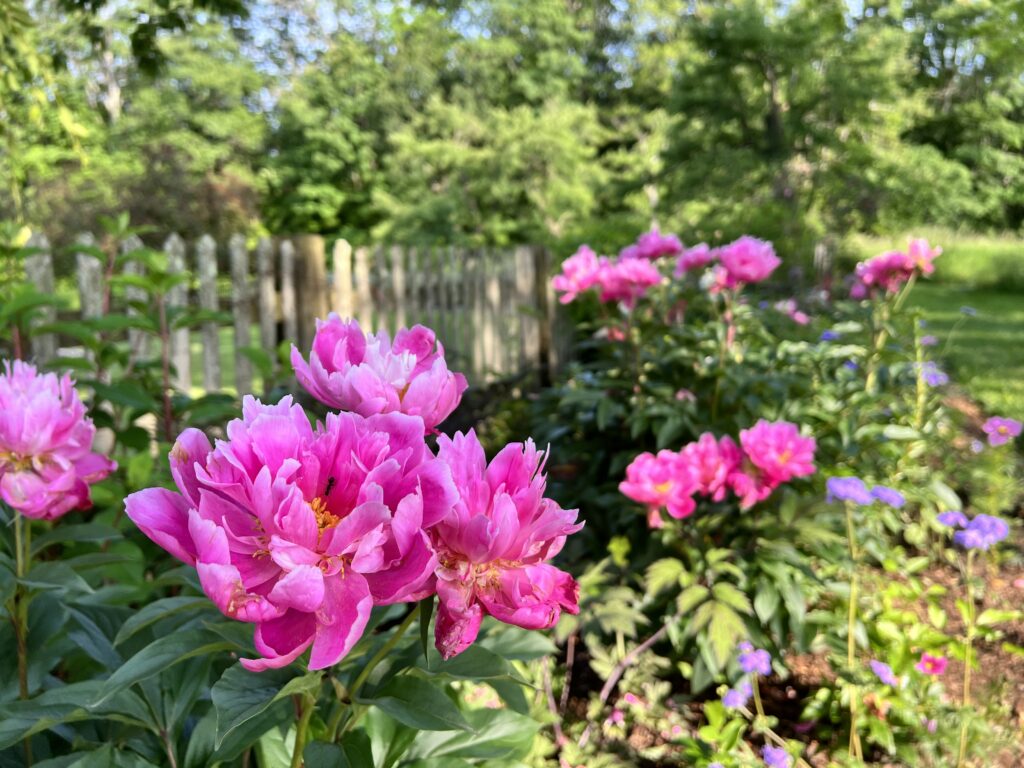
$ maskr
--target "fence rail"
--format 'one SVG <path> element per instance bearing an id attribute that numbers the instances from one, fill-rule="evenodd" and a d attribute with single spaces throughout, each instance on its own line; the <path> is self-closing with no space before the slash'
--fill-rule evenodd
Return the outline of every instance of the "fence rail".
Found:
<path id="1" fill-rule="evenodd" d="M 567 338 L 548 279 L 549 257 L 545 248 L 526 246 L 504 249 L 384 245 L 354 248 L 344 239 L 328 244 L 317 235 L 259 239 L 252 248 L 240 234 L 219 245 L 209 234 L 189 243 L 173 233 L 162 242 L 170 273 L 189 273 L 190 279 L 168 293 L 168 306 L 231 311 L 234 338 L 234 380 L 239 393 L 252 390 L 252 365 L 244 350 L 252 345 L 253 331 L 258 328 L 259 345 L 273 355 L 281 341 L 295 342 L 303 352 L 311 346 L 316 320 L 331 311 L 357 319 L 365 330 L 396 330 L 419 322 L 435 329 L 453 369 L 464 371 L 472 383 L 483 384 L 528 372 L 546 378 L 564 360 Z M 194 331 L 174 330 L 170 344 L 177 388 L 187 390 L 192 384 L 192 344 L 199 340 L 202 388 L 210 392 L 222 388 L 219 324 L 210 320 Z M 108 309 L 103 306 L 104 267 L 94 256 L 79 251 L 75 263 L 81 317 L 99 317 Z M 32 243 L 38 249 L 26 264 L 26 274 L 41 292 L 53 293 L 55 282 L 52 255 L 45 237 L 36 235 Z M 33 355 L 43 362 L 57 354 L 57 340 L 46 333 L 33 337 Z M 77 241 L 94 249 L 98 240 L 86 233 Z M 138 274 L 143 265 L 129 261 L 124 266 L 125 272 Z M 141 243 L 126 243 L 128 251 Z"/>

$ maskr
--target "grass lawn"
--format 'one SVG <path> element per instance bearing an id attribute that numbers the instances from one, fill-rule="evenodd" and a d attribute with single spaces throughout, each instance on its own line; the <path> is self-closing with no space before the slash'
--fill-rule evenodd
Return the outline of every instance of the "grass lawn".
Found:
<path id="1" fill-rule="evenodd" d="M 926 284 L 918 283 L 908 302 L 922 311 L 930 332 L 939 338 L 936 355 L 945 359 L 951 377 L 960 384 L 992 414 L 1024 419 L 1024 292 L 1002 292 L 958 287 L 946 284 Z M 976 317 L 969 317 L 960 310 L 966 306 L 977 310 Z"/>

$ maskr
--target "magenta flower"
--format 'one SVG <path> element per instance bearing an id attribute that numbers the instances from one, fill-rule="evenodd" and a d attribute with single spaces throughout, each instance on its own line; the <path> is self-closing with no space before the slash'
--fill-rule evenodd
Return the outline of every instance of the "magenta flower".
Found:
<path id="1" fill-rule="evenodd" d="M 364 416 L 396 412 L 422 418 L 426 431 L 431 431 L 456 409 L 467 386 L 463 374 L 450 372 L 444 358 L 444 349 L 430 329 L 417 325 L 410 329 L 400 329 L 392 343 L 387 333 L 365 334 L 355 320 L 343 321 L 332 312 L 326 321 L 317 320 L 317 328 L 308 364 L 293 345 L 291 360 L 298 381 L 313 397 L 332 408 L 354 412 Z"/>
<path id="2" fill-rule="evenodd" d="M 661 527 L 660 509 L 665 508 L 676 520 L 688 517 L 696 509 L 693 495 L 699 488 L 699 481 L 688 462 L 682 460 L 679 453 L 663 449 L 656 456 L 648 452 L 639 455 L 626 467 L 626 478 L 619 486 L 619 491 L 629 498 L 647 506 L 649 513 L 648 522 L 652 528 Z"/>
<path id="3" fill-rule="evenodd" d="M 942 252 L 942 247 L 931 247 L 926 239 L 922 238 L 917 238 L 909 240 L 907 255 L 911 263 L 925 275 L 929 275 L 933 273 L 935 269 L 933 262 Z"/>
<path id="4" fill-rule="evenodd" d="M 733 473 L 730 483 L 735 493 L 741 497 L 741 507 L 745 509 L 768 497 L 775 488 L 795 478 L 815 473 L 814 458 L 816 443 L 813 437 L 803 437 L 796 425 L 785 421 L 771 423 L 761 419 L 752 427 L 740 432 L 740 442 L 745 458 L 743 466 Z"/>
<path id="5" fill-rule="evenodd" d="M 728 489 L 729 477 L 738 469 L 742 462 L 742 455 L 738 447 L 730 437 L 724 435 L 719 442 L 711 432 L 701 434 L 698 440 L 685 446 L 679 453 L 680 462 L 687 466 L 686 474 L 694 477 L 698 484 L 696 489 L 699 493 L 712 498 L 715 502 L 723 500 Z"/>
<path id="6" fill-rule="evenodd" d="M 576 253 L 566 259 L 562 265 L 562 273 L 552 278 L 552 287 L 563 295 L 559 299 L 561 303 L 566 304 L 571 303 L 577 296 L 593 287 L 597 282 L 600 270 L 607 263 L 607 259 L 599 259 L 593 250 L 586 245 L 581 245 Z"/>
<path id="7" fill-rule="evenodd" d="M 719 262 L 726 272 L 726 286 L 732 288 L 744 284 L 757 283 L 767 279 L 781 263 L 777 256 L 771 243 L 749 236 L 743 236 L 737 240 L 718 249 Z"/>
<path id="8" fill-rule="evenodd" d="M 687 249 L 680 255 L 677 261 L 674 273 L 675 277 L 681 277 L 688 272 L 705 267 L 717 258 L 718 254 L 716 250 L 711 249 L 705 242 Z"/>
<path id="9" fill-rule="evenodd" d="M 53 373 L 40 374 L 34 366 L 17 360 L 4 362 L 4 372 L 0 374 L 0 498 L 18 512 L 30 518 L 53 520 L 76 508 L 88 508 L 91 504 L 89 486 L 101 480 L 117 467 L 116 463 L 92 450 L 95 428 L 79 398 L 69 374 L 59 377 Z"/>
<path id="10" fill-rule="evenodd" d="M 934 272 L 933 260 L 942 253 L 941 248 L 931 248 L 925 239 L 911 239 L 907 251 L 887 251 L 858 264 L 855 271 L 855 280 L 851 293 L 851 298 L 862 299 L 879 292 L 891 294 L 896 293 L 910 278 L 917 270 L 924 274 L 930 274 Z"/>
<path id="11" fill-rule="evenodd" d="M 653 261 L 664 256 L 669 256 L 680 254 L 683 250 L 682 244 L 677 236 L 673 234 L 661 234 L 657 227 L 653 227 L 650 231 L 640 235 L 635 244 L 629 246 L 621 251 L 620 258 L 624 259 L 639 258 Z"/>
<path id="12" fill-rule="evenodd" d="M 998 417 L 991 417 L 983 423 L 982 430 L 986 433 L 988 442 L 990 446 L 1000 446 L 1019 436 L 1022 430 L 1022 423 L 1012 418 Z"/>
<path id="13" fill-rule="evenodd" d="M 438 438 L 439 458 L 449 467 L 460 497 L 450 514 L 431 531 L 439 559 L 436 588 L 439 602 L 435 631 L 436 646 L 445 659 L 462 652 L 476 639 L 483 616 L 488 614 L 505 623 L 529 629 L 553 628 L 563 611 L 578 614 L 578 585 L 570 575 L 545 562 L 560 552 L 567 536 L 583 528 L 577 521 L 578 510 L 564 510 L 554 501 L 545 497 L 546 480 L 543 471 L 544 453 L 537 451 L 532 441 L 508 444 L 487 465 L 484 451 L 473 431 L 450 438 L 443 435 Z"/>
<path id="14" fill-rule="evenodd" d="M 353 413 L 332 414 L 314 431 L 302 409 L 287 396 L 275 405 L 264 405 L 249 396 L 243 400 L 243 418 L 227 424 L 227 439 L 212 447 L 204 434 L 192 428 L 183 432 L 170 452 L 171 471 L 179 492 L 153 487 L 128 496 L 125 512 L 150 539 L 187 564 L 196 567 L 203 590 L 227 617 L 255 624 L 255 647 L 263 658 L 241 662 L 253 671 L 285 666 L 311 647 L 309 669 L 322 669 L 337 663 L 361 637 L 373 605 L 415 600 L 431 594 L 436 557 L 426 532 L 449 513 L 458 497 L 449 469 L 426 448 L 422 419 L 397 413 L 364 417 Z"/>
<path id="15" fill-rule="evenodd" d="M 944 657 L 934 656 L 926 652 L 922 654 L 919 662 L 914 666 L 918 671 L 926 675 L 933 676 L 943 675 L 948 665 L 948 659 Z"/>
<path id="16" fill-rule="evenodd" d="M 596 283 L 600 290 L 599 298 L 603 302 L 620 302 L 628 309 L 632 309 L 640 298 L 644 296 L 649 288 L 661 282 L 663 278 L 657 268 L 648 260 L 636 258 L 621 258 L 617 262 L 604 264 L 599 271 Z"/>

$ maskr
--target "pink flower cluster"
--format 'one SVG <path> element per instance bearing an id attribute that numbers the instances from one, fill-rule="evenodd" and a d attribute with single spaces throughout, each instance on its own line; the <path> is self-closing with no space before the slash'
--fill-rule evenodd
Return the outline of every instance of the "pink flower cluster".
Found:
<path id="1" fill-rule="evenodd" d="M 373 389 L 336 387 L 325 391 L 349 404 L 352 412 L 332 413 L 313 427 L 304 411 L 288 397 L 271 406 L 246 396 L 241 417 L 227 424 L 226 438 L 213 444 L 194 428 L 181 433 L 169 456 L 177 491 L 151 487 L 126 498 L 126 513 L 150 539 L 196 570 L 204 592 L 227 617 L 255 625 L 255 646 L 261 658 L 242 660 L 245 667 L 256 671 L 288 665 L 309 649 L 309 669 L 322 669 L 337 663 L 362 636 L 373 606 L 421 600 L 436 593 L 440 601 L 436 631 L 437 648 L 448 659 L 474 642 L 484 615 L 530 629 L 553 627 L 563 611 L 578 612 L 578 586 L 570 576 L 545 562 L 562 548 L 566 536 L 580 529 L 576 510 L 565 510 L 544 495 L 543 455 L 531 443 L 507 445 L 488 466 L 475 434 L 441 437 L 438 456 L 426 445 L 424 413 L 437 415 L 424 394 L 416 414 L 399 412 L 409 396 L 388 399 L 395 380 L 387 368 Z M 322 326 L 313 354 L 339 368 L 353 358 L 366 360 L 358 327 L 332 320 Z M 414 329 L 398 336 L 390 354 L 428 360 L 422 371 L 447 371 L 440 353 L 432 359 L 433 333 Z M 409 360 L 400 360 L 410 393 L 418 380 Z M 367 390 L 374 401 L 368 405 L 347 399 Z"/>
<path id="2" fill-rule="evenodd" d="M 774 305 L 774 309 L 790 318 L 795 323 L 802 326 L 810 323 L 810 318 L 807 314 L 800 310 L 797 303 L 793 298 L 777 301 Z"/>
<path id="3" fill-rule="evenodd" d="M 894 294 L 917 272 L 927 275 L 934 272 L 934 261 L 943 251 L 938 247 L 932 248 L 925 239 L 911 239 L 906 251 L 888 251 L 859 263 L 856 268 L 854 282 L 850 292 L 851 297 L 859 300 L 881 293 Z"/>
<path id="4" fill-rule="evenodd" d="M 761 282 L 769 277 L 781 263 L 771 243 L 749 236 L 743 236 L 729 244 L 713 249 L 702 243 L 683 252 L 677 261 L 675 272 L 676 277 L 680 277 L 691 271 L 714 264 L 708 289 L 712 293 L 718 293 L 726 289 L 737 289 L 746 284 Z"/>
<path id="5" fill-rule="evenodd" d="M 572 256 L 563 262 L 562 273 L 552 278 L 552 287 L 561 294 L 560 303 L 569 304 L 588 289 L 597 288 L 601 302 L 619 302 L 628 309 L 632 309 L 649 288 L 661 282 L 663 278 L 657 267 L 646 258 L 622 255 L 615 261 L 596 255 L 592 249 L 584 245 Z"/>
<path id="6" fill-rule="evenodd" d="M 739 445 L 728 435 L 717 439 L 708 431 L 679 451 L 663 450 L 656 454 L 642 453 L 626 468 L 626 479 L 618 486 L 623 494 L 647 507 L 650 528 L 662 527 L 661 509 L 666 509 L 676 520 L 688 517 L 696 508 L 695 495 L 721 502 L 730 490 L 738 497 L 743 510 L 768 497 L 775 488 L 795 478 L 814 474 L 815 439 L 801 435 L 796 425 L 783 421 L 771 423 L 761 419 L 752 427 L 740 432 Z"/>
<path id="7" fill-rule="evenodd" d="M 298 382 L 314 397 L 331 408 L 352 411 L 364 416 L 395 412 L 422 417 L 426 431 L 432 431 L 456 409 L 467 386 L 464 375 L 448 371 L 442 345 L 437 342 L 433 331 L 420 325 L 398 331 L 393 342 L 384 331 L 366 335 L 355 320 L 344 321 L 332 312 L 326 321 L 319 320 L 308 363 L 293 345 L 291 359 Z"/>
<path id="8" fill-rule="evenodd" d="M 626 259 L 639 258 L 654 261 L 664 256 L 673 256 L 683 252 L 683 245 L 675 234 L 662 235 L 657 227 L 653 227 L 650 231 L 640 235 L 635 243 L 627 247 L 620 252 L 620 259 Z"/>
<path id="9" fill-rule="evenodd" d="M 0 498 L 18 512 L 30 518 L 53 520 L 76 508 L 88 508 L 91 504 L 89 486 L 103 479 L 118 466 L 115 462 L 92 451 L 95 428 L 78 396 L 70 375 L 39 374 L 34 366 L 20 361 L 4 361 L 4 371 L 0 375 Z"/>

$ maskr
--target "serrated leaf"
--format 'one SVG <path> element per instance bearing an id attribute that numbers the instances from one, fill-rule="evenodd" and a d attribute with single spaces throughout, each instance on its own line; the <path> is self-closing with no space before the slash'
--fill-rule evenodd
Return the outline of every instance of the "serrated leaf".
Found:
<path id="1" fill-rule="evenodd" d="M 676 603 L 679 612 L 684 614 L 689 612 L 705 601 L 710 594 L 710 590 L 705 586 L 701 584 L 694 584 L 684 590 L 678 597 Z"/>
<path id="2" fill-rule="evenodd" d="M 727 582 L 716 582 L 712 588 L 712 594 L 716 600 L 748 615 L 753 614 L 753 609 L 750 601 L 748 597 L 736 587 L 732 584 Z"/>
<path id="3" fill-rule="evenodd" d="M 709 603 L 714 606 L 708 627 L 708 634 L 711 650 L 715 661 L 719 669 L 723 669 L 734 653 L 737 645 L 746 634 L 746 628 L 742 618 L 731 608 L 727 605 L 722 603 Z"/>
<path id="4" fill-rule="evenodd" d="M 664 558 L 654 562 L 647 568 L 645 581 L 646 585 L 646 592 L 647 596 L 653 596 L 668 588 L 678 587 L 680 579 L 684 571 L 683 563 L 675 558 Z"/>

